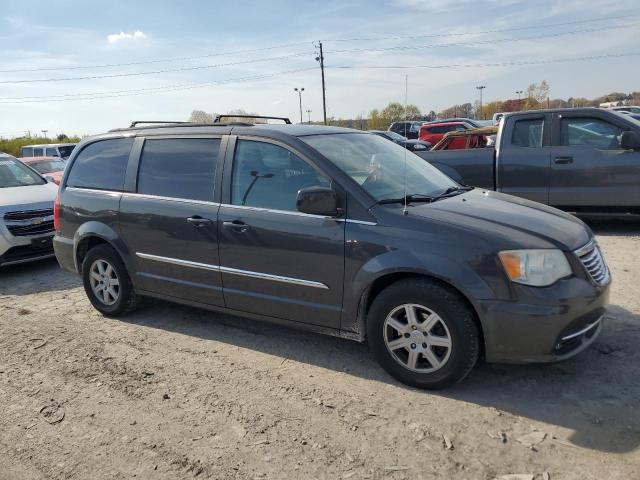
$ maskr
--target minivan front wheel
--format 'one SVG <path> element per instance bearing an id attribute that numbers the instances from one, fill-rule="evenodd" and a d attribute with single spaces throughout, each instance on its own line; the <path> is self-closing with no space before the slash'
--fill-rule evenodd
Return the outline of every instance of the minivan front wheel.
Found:
<path id="1" fill-rule="evenodd" d="M 367 319 L 367 336 L 371 351 L 383 368 L 395 378 L 404 383 L 421 388 L 444 388 L 465 378 L 476 363 L 480 351 L 479 334 L 473 313 L 458 294 L 428 279 L 409 279 L 397 282 L 386 288 L 373 300 Z"/>
<path id="2" fill-rule="evenodd" d="M 94 307 L 103 314 L 109 316 L 117 316 L 125 314 L 136 308 L 137 299 L 134 289 L 123 262 L 118 254 L 111 246 L 104 244 L 92 248 L 87 254 L 82 264 L 82 275 L 85 292 Z"/>

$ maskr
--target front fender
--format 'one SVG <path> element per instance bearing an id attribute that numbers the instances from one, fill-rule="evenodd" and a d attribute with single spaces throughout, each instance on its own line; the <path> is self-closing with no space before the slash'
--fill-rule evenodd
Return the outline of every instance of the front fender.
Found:
<path id="1" fill-rule="evenodd" d="M 365 309 L 371 287 L 384 277 L 416 275 L 434 278 L 458 290 L 472 305 L 478 313 L 478 301 L 484 299 L 500 298 L 509 293 L 501 289 L 503 282 L 500 278 L 494 256 L 465 251 L 452 245 L 448 248 L 438 242 L 431 243 L 423 238 L 420 247 L 416 248 L 416 239 L 407 238 L 396 247 L 385 246 L 360 240 L 356 242 L 347 242 L 345 269 L 345 285 L 344 316 L 340 326 L 344 331 L 355 332 L 362 340 L 364 333 Z"/>

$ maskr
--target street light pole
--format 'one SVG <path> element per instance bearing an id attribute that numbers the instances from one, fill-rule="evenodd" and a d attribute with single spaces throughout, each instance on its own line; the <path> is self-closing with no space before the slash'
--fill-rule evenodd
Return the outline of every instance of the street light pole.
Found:
<path id="1" fill-rule="evenodd" d="M 482 92 L 486 87 L 487 86 L 476 86 L 476 89 L 479 90 L 480 94 L 480 115 L 481 119 L 483 119 L 482 108 Z"/>
<path id="2" fill-rule="evenodd" d="M 44 137 L 46 138 L 46 133 L 47 135 L 48 130 L 41 130 L 41 133 L 42 131 Z"/>
<path id="3" fill-rule="evenodd" d="M 302 104 L 301 99 L 301 95 L 304 90 L 304 88 L 300 88 L 300 89 L 296 87 L 296 88 L 293 89 L 298 93 L 299 99 L 300 117 L 300 121 L 301 125 L 303 123 Z"/>
<path id="4" fill-rule="evenodd" d="M 518 100 L 522 99 L 521 98 L 521 94 L 524 92 L 521 90 L 519 90 L 515 92 L 518 96 Z"/>
<path id="5" fill-rule="evenodd" d="M 306 111 L 308 115 L 308 124 L 312 123 L 311 122 L 310 117 L 310 113 L 313 111 L 309 109 L 306 110 Z"/>

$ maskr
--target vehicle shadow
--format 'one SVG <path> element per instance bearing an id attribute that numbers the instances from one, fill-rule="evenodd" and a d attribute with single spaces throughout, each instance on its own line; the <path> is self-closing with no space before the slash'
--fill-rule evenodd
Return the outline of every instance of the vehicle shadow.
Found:
<path id="1" fill-rule="evenodd" d="M 77 287 L 82 284 L 79 277 L 61 269 L 58 264 L 55 258 L 40 261 L 0 267 L 0 295 L 13 295 L 20 296 L 40 293 L 45 292 L 62 291 Z"/>
<path id="2" fill-rule="evenodd" d="M 591 348 L 569 361 L 560 364 L 523 366 L 479 364 L 465 381 L 449 389 L 441 391 L 420 391 L 400 384 L 384 372 L 370 356 L 366 345 L 338 338 L 320 335 L 253 320 L 177 306 L 162 302 L 154 302 L 143 310 L 123 319 L 128 322 L 237 346 L 349 374 L 362 378 L 389 384 L 400 389 L 408 389 L 418 395 L 439 396 L 484 406 L 571 430 L 573 434 L 568 439 L 573 445 L 594 450 L 620 453 L 632 451 L 640 445 L 640 356 L 636 347 L 640 338 L 640 316 L 616 306 L 611 308 L 602 335 Z"/>
<path id="3" fill-rule="evenodd" d="M 590 215 L 592 216 L 580 216 L 579 218 L 585 222 L 592 230 L 596 235 L 617 236 L 629 236 L 629 234 L 633 234 L 640 235 L 640 216 L 632 216 L 628 218 L 624 217 L 614 219 L 606 217 Z"/>

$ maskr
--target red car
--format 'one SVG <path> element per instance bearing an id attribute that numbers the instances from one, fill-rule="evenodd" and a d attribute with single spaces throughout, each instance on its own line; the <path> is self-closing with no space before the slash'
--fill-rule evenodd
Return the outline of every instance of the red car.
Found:
<path id="1" fill-rule="evenodd" d="M 467 130 L 468 126 L 462 122 L 445 122 L 441 123 L 434 123 L 422 125 L 420 128 L 419 136 L 419 140 L 428 142 L 435 146 L 443 137 L 446 133 L 454 131 L 460 131 Z M 450 145 L 448 149 L 457 148 L 463 148 L 466 141 L 462 141 L 460 147 Z"/>
<path id="2" fill-rule="evenodd" d="M 22 157 L 18 159 L 46 177 L 51 177 L 55 184 L 59 185 L 63 175 L 66 162 L 59 157 L 51 157 L 42 156 L 38 157 Z"/>

